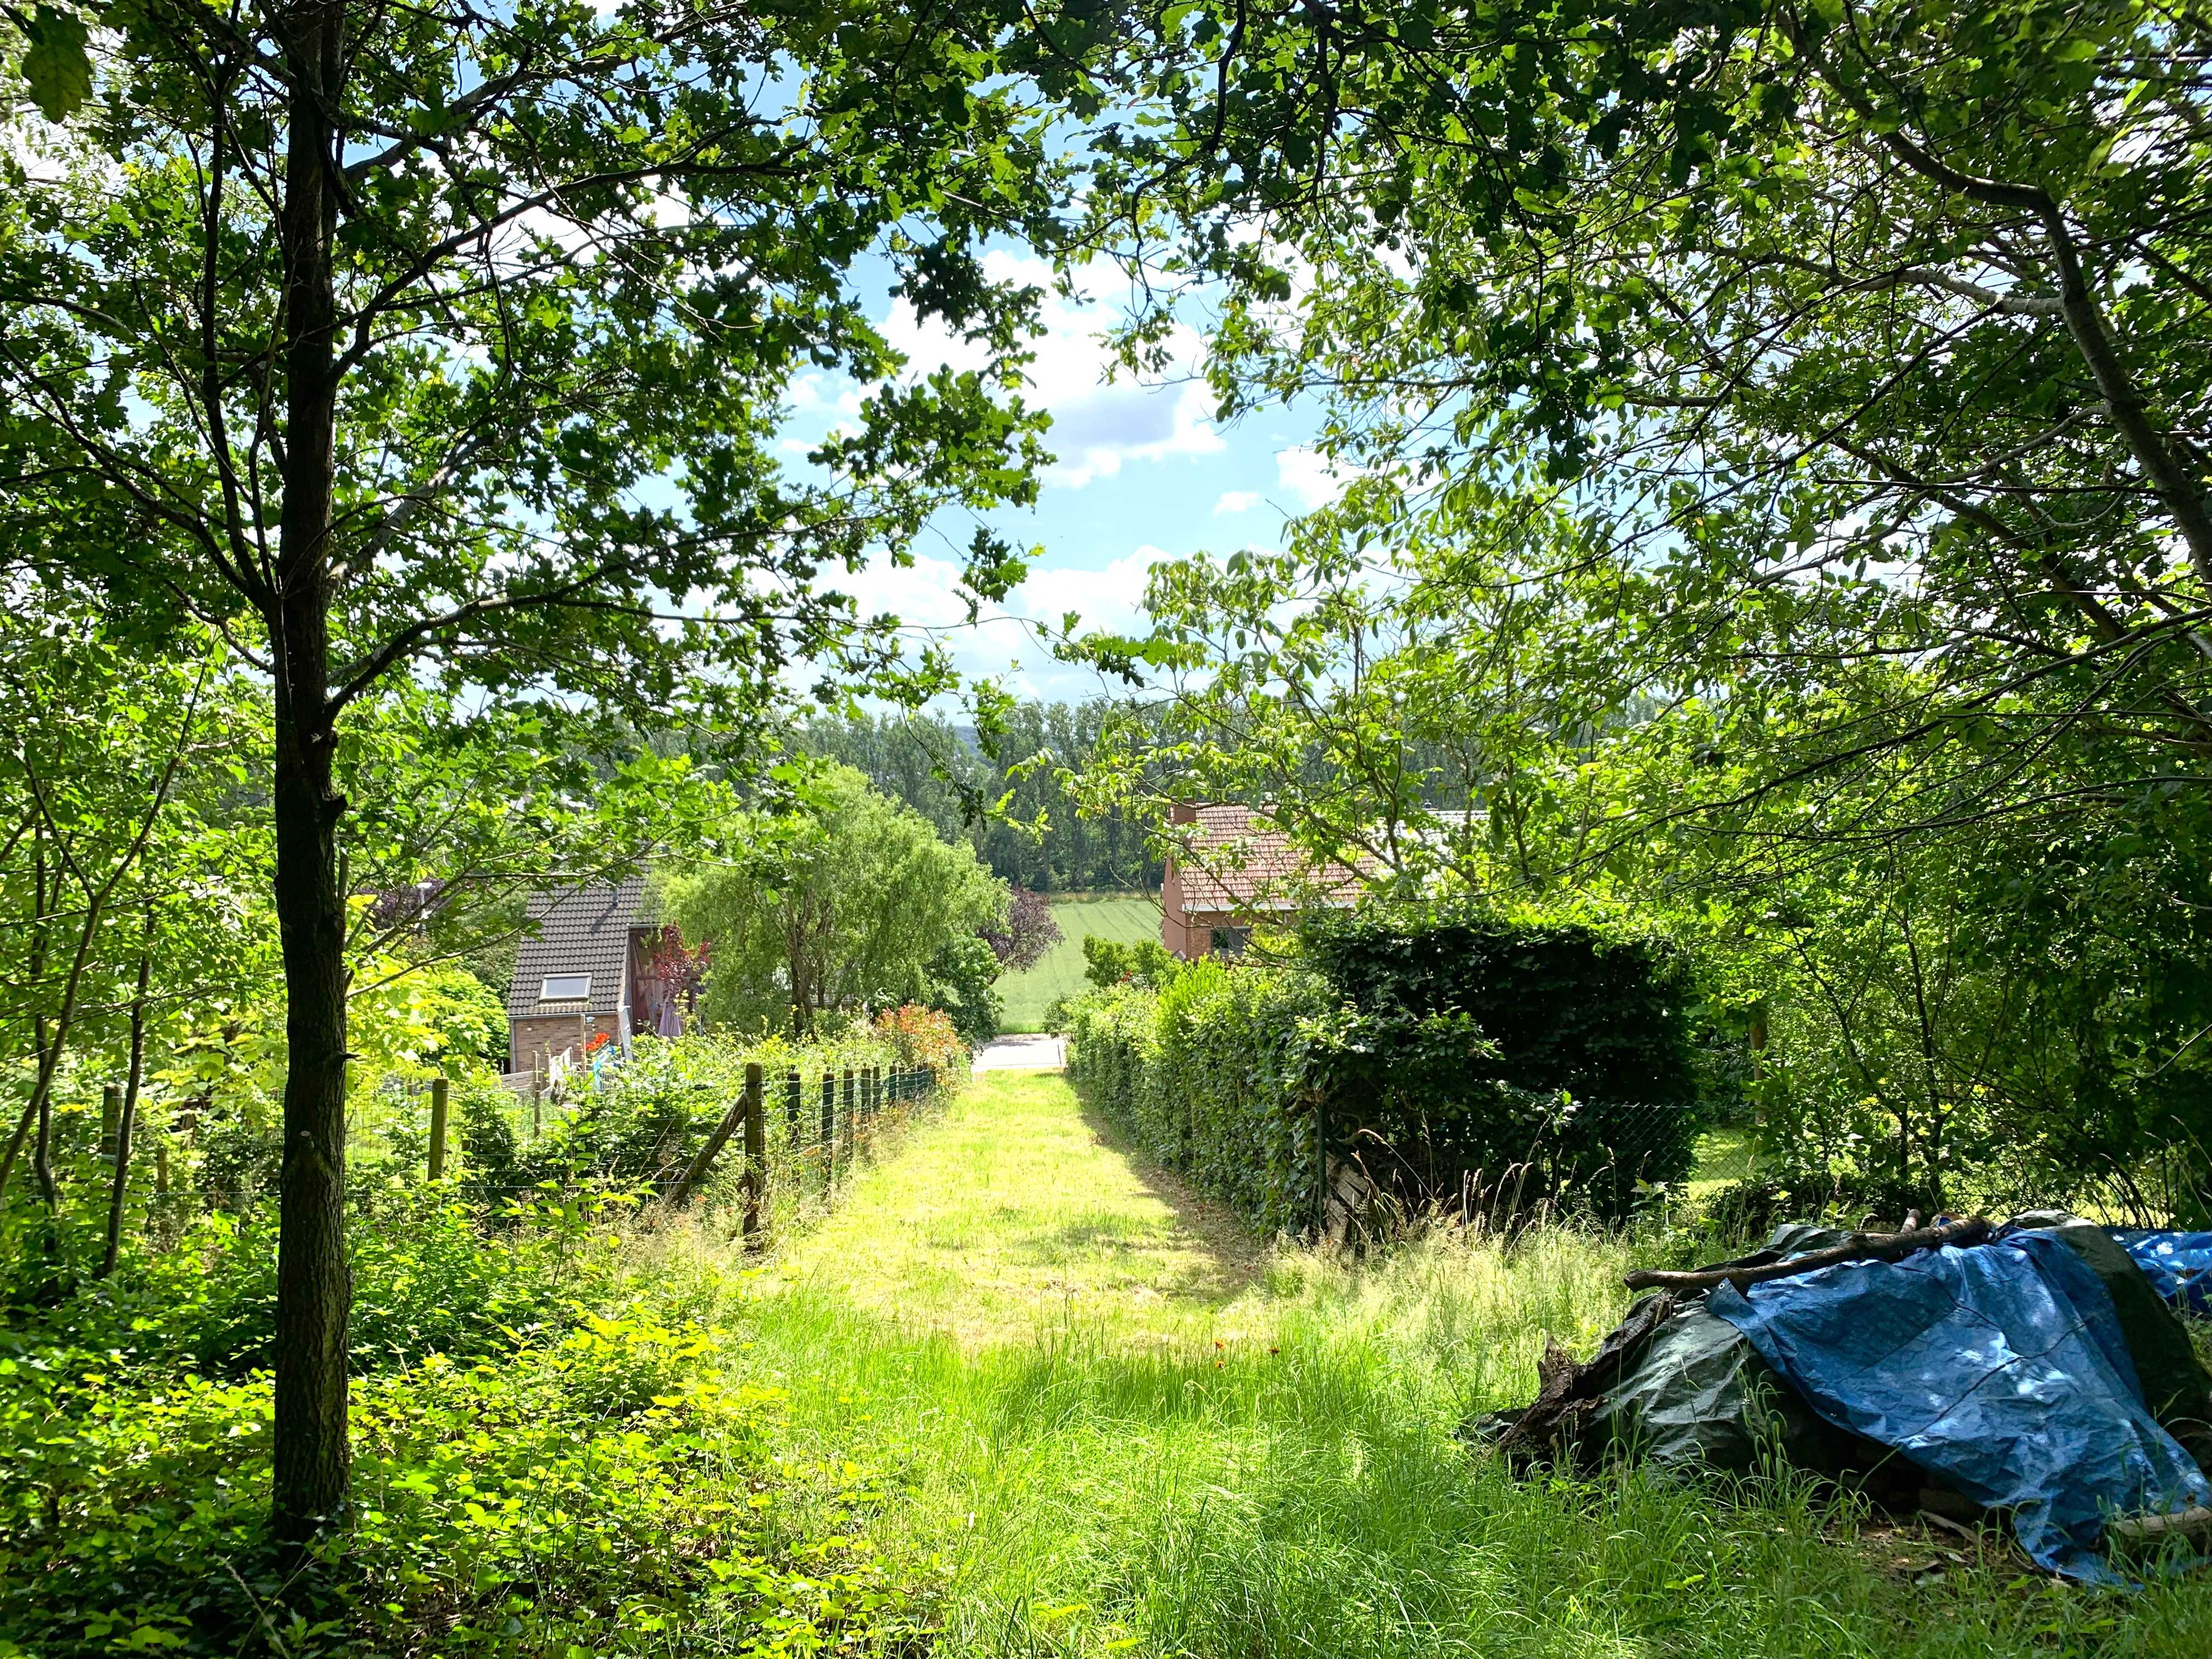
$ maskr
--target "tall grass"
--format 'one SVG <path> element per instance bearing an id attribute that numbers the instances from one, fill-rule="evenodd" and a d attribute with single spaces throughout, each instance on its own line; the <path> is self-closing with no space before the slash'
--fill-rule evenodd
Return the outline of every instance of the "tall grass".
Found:
<path id="1" fill-rule="evenodd" d="M 884 1496 L 870 1536 L 905 1573 L 932 1581 L 946 1654 L 1748 1656 L 2212 1653 L 2212 1589 L 2169 1581 L 2130 1595 L 2083 1591 L 2038 1579 L 2002 1547 L 1880 1524 L 1858 1504 L 1783 1473 L 1740 1487 L 1670 1483 L 1634 1472 L 1519 1480 L 1455 1437 L 1468 1413 L 1527 1399 L 1547 1331 L 1584 1348 L 1619 1316 L 1627 1243 L 1556 1227 L 1508 1242 L 1437 1236 L 1365 1264 L 1243 1248 L 1170 1184 L 1131 1164 L 1078 1109 L 1057 1078 L 988 1079 L 898 1158 L 860 1177 L 851 1207 L 750 1285 L 734 1314 L 743 1366 L 790 1386 L 796 1407 L 786 1455 L 801 1464 L 856 1456 L 881 1472 Z M 1039 1238 L 1058 1240 L 1059 1257 L 1042 1267 L 1029 1259 Z"/>

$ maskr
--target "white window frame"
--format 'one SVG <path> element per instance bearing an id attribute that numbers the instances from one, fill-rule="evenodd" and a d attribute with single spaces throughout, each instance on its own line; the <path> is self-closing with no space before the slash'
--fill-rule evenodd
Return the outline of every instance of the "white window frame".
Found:
<path id="1" fill-rule="evenodd" d="M 593 976 L 587 973 L 569 973 L 546 975 L 542 981 L 539 1001 L 568 1001 L 590 999 Z M 581 988 L 556 990 L 556 986 L 578 986 Z"/>

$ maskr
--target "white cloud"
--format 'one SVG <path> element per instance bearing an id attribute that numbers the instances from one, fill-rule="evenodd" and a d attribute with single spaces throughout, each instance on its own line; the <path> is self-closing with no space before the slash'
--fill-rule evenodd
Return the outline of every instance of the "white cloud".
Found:
<path id="1" fill-rule="evenodd" d="M 1298 447 L 1277 453 L 1279 484 L 1293 498 L 1301 512 L 1312 512 L 1332 503 L 1341 495 L 1350 480 L 1339 475 L 1328 458 L 1310 447 Z"/>
<path id="2" fill-rule="evenodd" d="M 1078 612 L 1081 631 L 1133 632 L 1145 626 L 1141 602 L 1152 566 L 1170 556 L 1149 544 L 1099 569 L 1037 568 L 1002 606 L 985 605 L 976 623 L 969 624 L 967 602 L 957 591 L 963 568 L 959 560 L 917 554 L 913 565 L 899 568 L 879 557 L 857 574 L 840 575 L 830 584 L 853 597 L 862 617 L 896 616 L 917 647 L 925 638 L 950 650 L 957 670 L 967 677 L 1000 676 L 1017 695 L 1080 698 L 1102 690 L 1094 672 L 1057 663 L 1038 637 L 1040 629 L 1057 633 L 1067 611 Z M 809 677 L 794 671 L 793 687 L 802 690 Z"/>
<path id="3" fill-rule="evenodd" d="M 1223 493 L 1213 509 L 1215 516 L 1241 514 L 1258 504 L 1261 498 L 1258 492 L 1252 491 L 1234 490 Z"/>
<path id="4" fill-rule="evenodd" d="M 1048 293 L 1039 312 L 1045 332 L 1033 342 L 1027 398 L 1052 412 L 1053 424 L 1045 441 L 1059 459 L 1043 476 L 1046 484 L 1078 489 L 1099 478 L 1115 477 L 1125 464 L 1217 454 L 1226 444 L 1212 422 L 1212 400 L 1205 383 L 1195 377 L 1203 344 L 1194 330 L 1178 326 L 1170 341 L 1170 363 L 1159 381 L 1107 380 L 1112 356 L 1101 337 L 1118 314 L 1113 306 L 1096 293 L 1072 299 Z M 963 370 L 980 368 L 988 360 L 986 349 L 954 336 L 934 320 L 924 325 L 902 300 L 884 325 L 887 337 L 910 359 L 909 374 L 921 376 L 942 364 Z M 994 279 L 1025 283 L 1049 289 L 1050 270 L 1033 256 L 994 251 L 986 256 L 986 270 Z"/>
<path id="5" fill-rule="evenodd" d="M 1084 631 L 1100 629 L 1125 631 L 1136 626 L 1142 614 L 1141 603 L 1152 567 L 1170 556 L 1155 545 L 1145 544 L 1097 571 L 1054 568 L 1035 569 L 1014 597 L 1018 609 L 1057 627 L 1066 611 L 1079 612 Z"/>

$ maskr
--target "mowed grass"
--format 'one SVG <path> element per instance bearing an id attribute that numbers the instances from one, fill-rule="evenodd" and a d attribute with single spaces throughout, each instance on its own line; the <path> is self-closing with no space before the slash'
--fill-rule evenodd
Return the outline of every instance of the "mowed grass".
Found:
<path id="1" fill-rule="evenodd" d="M 1875 1522 L 1860 1507 L 1785 1476 L 1737 1490 L 1670 1484 L 1631 1473 L 1520 1481 L 1454 1437 L 1468 1413 L 1526 1401 L 1547 1331 L 1586 1350 L 1626 1303 L 1618 1276 L 1637 1251 L 1623 1240 L 1547 1228 L 1515 1242 L 1437 1236 L 1364 1264 L 1255 1245 L 1226 1218 L 1132 1157 L 1056 1075 L 994 1074 L 854 1186 L 840 1214 L 754 1275 L 738 1316 L 740 1370 L 783 1382 L 793 1400 L 784 1451 L 796 1466 L 859 1458 L 883 1478 L 870 1539 L 900 1572 L 928 1587 L 942 1655 L 1487 1656 L 1802 1659 L 1802 1656 L 2182 1655 L 2212 1653 L 2212 1586 L 2164 1580 L 2136 1594 L 2088 1592 L 2035 1578 L 2002 1546 Z"/>
<path id="2" fill-rule="evenodd" d="M 1087 934 L 1129 944 L 1141 939 L 1159 939 L 1162 913 L 1158 897 L 1133 894 L 1126 896 L 1054 900 L 1051 909 L 1063 937 L 1044 958 L 1030 969 L 1001 976 L 995 987 L 1004 1001 L 1002 1029 L 1011 1033 L 1045 1030 L 1046 1012 L 1055 1000 L 1078 994 L 1086 987 L 1082 943 Z"/>

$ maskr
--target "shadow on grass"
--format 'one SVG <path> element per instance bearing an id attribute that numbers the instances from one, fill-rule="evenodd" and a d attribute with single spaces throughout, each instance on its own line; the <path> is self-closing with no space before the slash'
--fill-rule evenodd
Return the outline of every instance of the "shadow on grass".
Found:
<path id="1" fill-rule="evenodd" d="M 1261 1281 L 1264 1274 L 1267 1249 L 1227 1207 L 1199 1194 L 1179 1176 L 1161 1167 L 1145 1152 L 1122 1128 L 1103 1115 L 1071 1085 L 1079 1103 L 1080 1120 L 1101 1145 L 1123 1160 L 1143 1190 L 1168 1207 L 1174 1218 L 1172 1231 L 1182 1243 L 1206 1261 L 1206 1270 L 1179 1292 L 1212 1302 L 1226 1303 Z"/>

